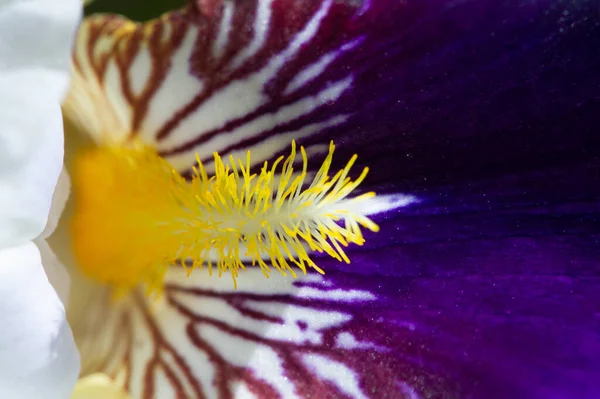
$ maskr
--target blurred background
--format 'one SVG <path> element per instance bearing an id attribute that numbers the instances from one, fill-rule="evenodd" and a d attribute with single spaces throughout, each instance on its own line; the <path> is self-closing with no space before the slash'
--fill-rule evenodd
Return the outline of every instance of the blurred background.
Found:
<path id="1" fill-rule="evenodd" d="M 85 9 L 86 16 L 93 13 L 116 13 L 124 15 L 136 21 L 142 21 L 154 18 L 159 16 L 165 12 L 178 8 L 185 4 L 187 0 L 98 0 L 91 1 Z"/>

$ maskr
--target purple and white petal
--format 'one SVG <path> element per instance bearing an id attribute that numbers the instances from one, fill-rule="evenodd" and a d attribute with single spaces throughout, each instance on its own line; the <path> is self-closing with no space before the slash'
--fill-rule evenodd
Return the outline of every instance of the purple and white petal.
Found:
<path id="1" fill-rule="evenodd" d="M 367 184 L 383 193 L 404 192 L 416 199 L 399 211 L 388 210 L 376 218 L 382 232 L 366 236 L 368 245 L 350 252 L 350 266 L 319 258 L 326 275 L 291 280 L 274 274 L 270 280 L 254 279 L 255 270 L 246 273 L 232 292 L 230 280 L 210 279 L 199 272 L 184 280 L 180 269 L 172 269 L 162 303 L 136 297 L 118 313 L 121 340 L 115 340 L 112 360 L 103 366 L 138 397 L 179 393 L 193 397 L 345 397 L 589 399 L 599 397 L 600 358 L 598 314 L 600 155 L 597 112 L 598 106 L 600 25 L 592 3 L 545 0 L 515 4 L 495 1 L 443 1 L 291 2 L 290 1 L 204 2 L 145 25 L 133 25 L 117 17 L 95 17 L 85 24 L 76 55 L 78 73 L 94 84 L 79 98 L 111 102 L 111 118 L 97 118 L 96 138 L 110 131 L 116 141 L 137 137 L 155 146 L 183 172 L 194 164 L 194 151 L 207 161 L 214 150 L 224 155 L 252 149 L 256 162 L 280 153 L 294 137 L 316 154 L 332 138 L 344 154 L 359 153 L 359 160 L 372 168 Z"/>
<path id="2" fill-rule="evenodd" d="M 281 0 L 244 2 L 232 1 L 216 2 L 209 16 L 206 8 L 189 7 L 144 24 L 136 24 L 118 16 L 100 15 L 87 19 L 81 28 L 74 59 L 76 74 L 72 91 L 66 104 L 67 114 L 99 141 L 113 140 L 120 142 L 137 137 L 154 146 L 178 169 L 187 171 L 198 153 L 210 172 L 214 150 L 225 156 L 252 150 L 254 163 L 258 164 L 278 153 L 286 151 L 293 139 L 301 139 L 346 123 L 356 110 L 335 105 L 350 93 L 363 66 L 355 67 L 356 60 L 365 57 L 374 40 L 370 38 L 374 22 L 386 19 L 385 14 L 396 12 L 400 5 L 388 0 L 361 4 L 328 1 L 310 1 L 297 4 Z M 308 148 L 309 154 L 326 151 L 329 139 Z"/>

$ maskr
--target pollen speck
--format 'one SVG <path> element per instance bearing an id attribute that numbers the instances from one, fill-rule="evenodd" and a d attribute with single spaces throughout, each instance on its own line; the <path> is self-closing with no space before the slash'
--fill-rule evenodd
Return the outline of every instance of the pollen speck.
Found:
<path id="1" fill-rule="evenodd" d="M 300 146 L 301 170 L 294 170 L 293 164 L 297 159 L 296 145 L 293 141 L 290 156 L 277 159 L 271 166 L 266 161 L 258 173 L 251 173 L 250 151 L 245 158 L 230 158 L 228 164 L 215 152 L 214 157 L 215 173 L 209 177 L 200 159 L 193 169 L 193 178 L 188 181 L 152 149 L 141 145 L 126 147 L 97 147 L 86 150 L 77 156 L 72 169 L 75 206 L 72 228 L 73 246 L 78 265 L 92 279 L 115 286 L 120 290 L 128 290 L 141 283 L 146 284 L 149 291 L 160 290 L 165 272 L 170 265 L 179 264 L 190 272 L 197 267 L 207 267 L 211 276 L 214 271 L 220 276 L 229 271 L 234 282 L 245 267 L 260 267 L 268 278 L 271 266 L 282 272 L 296 276 L 296 269 L 306 273 L 308 267 L 324 273 L 311 258 L 313 252 L 325 253 L 340 261 L 351 262 L 343 249 L 351 243 L 361 245 L 365 242 L 361 227 L 377 232 L 378 226 L 360 211 L 360 202 L 375 195 L 371 192 L 352 198 L 348 198 L 369 172 L 366 167 L 355 181 L 348 176 L 357 156 L 352 157 L 345 167 L 331 177 L 329 173 L 335 146 L 331 142 L 328 155 L 316 173 L 309 174 L 307 154 Z"/>

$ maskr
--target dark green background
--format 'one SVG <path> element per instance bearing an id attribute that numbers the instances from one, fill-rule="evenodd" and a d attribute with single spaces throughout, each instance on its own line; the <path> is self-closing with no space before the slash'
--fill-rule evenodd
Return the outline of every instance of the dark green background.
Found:
<path id="1" fill-rule="evenodd" d="M 142 21 L 154 18 L 159 16 L 165 12 L 179 8 L 188 2 L 185 0 L 96 0 L 86 7 L 85 11 L 86 15 L 94 13 L 115 13 L 124 15 L 136 21 Z"/>

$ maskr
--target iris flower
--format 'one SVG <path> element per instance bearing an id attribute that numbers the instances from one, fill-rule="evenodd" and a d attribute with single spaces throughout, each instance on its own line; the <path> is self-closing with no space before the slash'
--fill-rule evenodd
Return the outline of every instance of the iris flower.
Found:
<path id="1" fill-rule="evenodd" d="M 62 108 L 69 123 L 65 160 L 72 179 L 72 197 L 50 244 L 69 270 L 71 284 L 67 315 L 82 359 L 79 392 L 106 380 L 133 398 L 295 398 L 594 398 L 599 396 L 598 203 L 600 196 L 597 126 L 600 28 L 593 2 L 536 1 L 511 3 L 492 1 L 330 1 L 251 0 L 245 1 L 200 1 L 140 25 L 115 15 L 95 15 L 84 21 L 76 38 L 71 88 Z M 277 195 L 284 186 L 280 209 L 286 221 L 267 213 L 258 225 L 248 224 L 247 199 Z M 361 184 L 330 198 L 323 164 L 332 180 L 358 154 L 347 176 Z M 297 243 L 299 229 L 291 219 L 309 222 L 316 234 Z M 328 213 L 314 213 L 325 197 Z M 318 237 L 326 230 L 329 249 Z M 260 180 L 269 194 L 255 188 Z M 303 176 L 306 187 L 293 186 Z"/>

